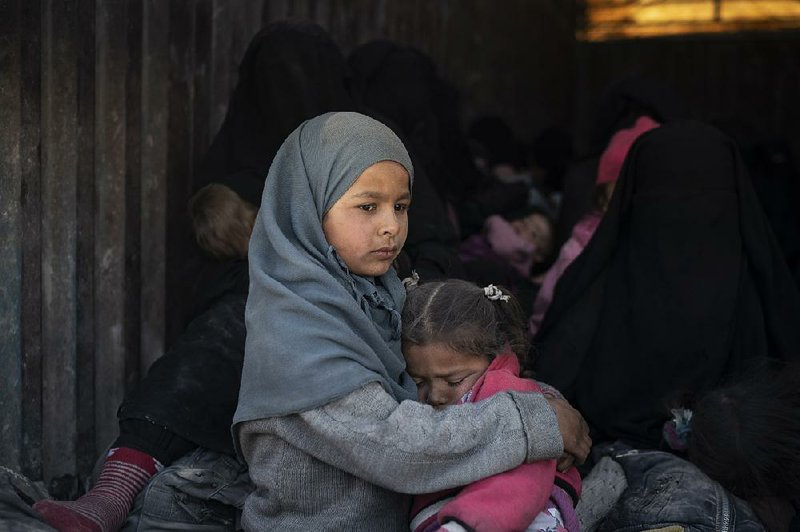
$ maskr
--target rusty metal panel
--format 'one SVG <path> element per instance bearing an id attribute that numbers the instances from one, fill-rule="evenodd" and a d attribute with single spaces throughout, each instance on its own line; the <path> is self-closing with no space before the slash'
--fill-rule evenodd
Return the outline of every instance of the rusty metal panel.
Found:
<path id="1" fill-rule="evenodd" d="M 48 479 L 76 472 L 77 409 L 76 400 L 76 213 L 78 209 L 76 194 L 77 172 L 77 100 L 78 14 L 75 4 L 45 0 L 43 4 L 42 66 L 42 218 L 41 222 L 42 254 L 42 326 L 43 476 Z"/>
<path id="2" fill-rule="evenodd" d="M 21 44 L 21 94 L 22 98 L 21 119 L 20 157 L 22 184 L 20 201 L 22 206 L 22 336 L 23 370 L 22 409 L 22 472 L 32 478 L 42 478 L 42 312 L 41 167 L 40 150 L 41 128 L 41 29 L 42 23 L 40 2 L 23 2 L 22 15 L 19 28 L 24 37 Z"/>
<path id="3" fill-rule="evenodd" d="M 169 73 L 168 50 L 168 27 L 169 17 L 168 4 L 160 0 L 144 0 L 142 28 L 141 117 L 141 225 L 140 229 L 141 253 L 141 355 L 140 368 L 142 376 L 153 362 L 165 352 L 165 280 L 167 201 L 167 123 L 169 114 L 167 81 Z"/>
<path id="4" fill-rule="evenodd" d="M 96 3 L 95 136 L 94 176 L 95 180 L 94 251 L 95 397 L 95 445 L 99 450 L 111 443 L 117 434 L 116 412 L 125 392 L 126 328 L 125 302 L 126 298 L 125 272 L 126 268 L 126 84 L 128 59 L 125 2 L 118 1 Z"/>
<path id="5" fill-rule="evenodd" d="M 20 164 L 21 108 L 21 39 L 20 30 L 21 8 L 19 1 L 3 2 L 0 23 L 0 65 L 4 73 L 0 81 L 0 174 L 0 269 L 0 328 L 3 340 L 0 344 L 0 365 L 3 369 L 0 379 L 0 452 L 8 466 L 17 469 L 21 466 L 22 393 L 22 329 L 21 325 L 22 303 L 22 242 L 21 223 L 22 215 L 20 201 L 22 180 Z"/>
<path id="6" fill-rule="evenodd" d="M 77 416 L 77 467 L 79 473 L 90 470 L 96 458 L 95 431 L 95 322 L 94 261 L 95 233 L 94 221 L 95 199 L 95 56 L 95 0 L 78 0 L 78 18 L 80 22 L 78 30 L 77 93 L 78 104 L 77 175 L 77 243 L 76 264 L 77 286 L 76 346 Z"/>

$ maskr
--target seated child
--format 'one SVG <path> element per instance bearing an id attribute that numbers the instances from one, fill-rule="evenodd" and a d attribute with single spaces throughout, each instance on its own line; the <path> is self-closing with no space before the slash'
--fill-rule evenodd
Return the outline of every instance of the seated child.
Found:
<path id="1" fill-rule="evenodd" d="M 582 429 L 582 419 L 568 407 L 563 419 L 556 399 L 556 416 L 540 393 L 501 392 L 479 405 L 464 404 L 441 412 L 416 402 L 416 385 L 406 372 L 401 349 L 401 314 L 406 292 L 392 265 L 406 241 L 413 175 L 412 163 L 400 139 L 384 124 L 357 112 L 323 113 L 301 124 L 283 143 L 270 167 L 249 248 L 250 286 L 246 309 L 247 337 L 239 400 L 232 429 L 237 450 L 246 461 L 255 488 L 245 501 L 241 524 L 247 530 L 407 530 L 410 493 L 432 492 L 467 484 L 529 462 L 560 457 L 563 450 L 585 460 L 591 442 Z M 563 437 L 558 426 L 565 420 Z"/>
<path id="2" fill-rule="evenodd" d="M 770 532 L 786 532 L 800 528 L 800 367 L 796 363 L 780 370 L 759 368 L 746 375 L 694 398 L 686 394 L 672 411 L 673 419 L 664 424 L 664 439 L 673 450 L 687 452 L 689 460 L 705 473 L 735 495 L 748 502 Z"/>
<path id="3" fill-rule="evenodd" d="M 523 315 L 515 298 L 492 285 L 483 288 L 466 281 L 453 279 L 418 285 L 413 280 L 408 283 L 408 294 L 403 313 L 403 349 L 408 372 L 417 384 L 419 400 L 439 409 L 452 405 L 477 402 L 504 390 L 542 391 L 536 381 L 519 378 L 520 364 L 516 353 L 527 353 Z M 473 483 L 459 489 L 416 497 L 413 504 L 411 529 L 417 532 L 440 530 L 487 530 L 578 531 L 579 527 L 574 508 L 581 486 L 580 478 L 574 467 L 563 474 L 557 473 L 554 459 L 520 465 L 514 469 Z"/>
<path id="4" fill-rule="evenodd" d="M 639 136 L 660 125 L 647 116 L 640 116 L 632 127 L 620 130 L 611 139 L 599 162 L 596 183 L 595 202 L 597 207 L 580 219 L 573 229 L 570 238 L 563 244 L 555 261 L 545 275 L 533 305 L 533 311 L 528 324 L 529 337 L 533 338 L 538 330 L 551 303 L 557 282 L 565 270 L 581 253 L 591 239 L 601 220 L 609 204 L 628 151 Z"/>
<path id="5" fill-rule="evenodd" d="M 219 183 L 210 183 L 196 192 L 190 201 L 190 210 L 195 238 L 202 251 L 217 260 L 227 260 L 246 259 L 250 236 L 258 209 L 254 205 L 244 199 L 227 185 Z"/>

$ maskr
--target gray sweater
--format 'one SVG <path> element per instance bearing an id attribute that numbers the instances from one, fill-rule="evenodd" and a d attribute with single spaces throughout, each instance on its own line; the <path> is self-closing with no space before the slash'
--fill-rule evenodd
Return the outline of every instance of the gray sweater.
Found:
<path id="1" fill-rule="evenodd" d="M 437 411 L 424 404 L 406 400 L 399 404 L 375 382 L 323 407 L 293 415 L 243 422 L 238 427 L 239 443 L 256 488 L 246 501 L 242 520 L 245 530 L 408 531 L 409 494 L 427 493 L 468 484 L 476 480 L 511 469 L 522 463 L 559 457 L 564 449 L 555 414 L 542 395 L 530 393 L 502 392 L 485 401 L 452 407 Z"/>

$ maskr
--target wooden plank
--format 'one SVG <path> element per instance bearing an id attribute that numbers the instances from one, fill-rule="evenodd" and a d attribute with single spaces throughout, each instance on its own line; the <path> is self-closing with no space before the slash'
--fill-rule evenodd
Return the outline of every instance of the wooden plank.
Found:
<path id="1" fill-rule="evenodd" d="M 41 162 L 40 155 L 42 94 L 41 89 L 41 39 L 42 23 L 41 2 L 23 2 L 21 25 L 22 43 L 22 83 L 21 150 L 20 157 L 22 176 L 22 265 L 22 302 L 23 370 L 22 425 L 23 429 L 22 446 L 22 472 L 30 478 L 42 479 L 42 286 L 41 223 Z"/>
<path id="2" fill-rule="evenodd" d="M 42 74 L 42 352 L 47 354 L 42 358 L 43 442 L 43 476 L 46 481 L 62 475 L 76 473 L 76 239 L 77 109 L 77 45 L 78 25 L 76 4 L 43 0 Z"/>
<path id="3" fill-rule="evenodd" d="M 94 205 L 95 183 L 94 153 L 95 137 L 94 127 L 95 117 L 95 0 L 79 0 L 78 5 L 80 25 L 77 36 L 79 41 L 77 72 L 78 124 L 77 203 L 80 207 L 77 212 L 77 254 L 76 263 L 77 285 L 77 314 L 76 318 L 77 334 L 77 409 L 77 467 L 79 475 L 84 478 L 90 473 L 99 452 L 95 444 L 95 399 L 94 378 L 95 374 L 94 293 Z"/>
<path id="4" fill-rule="evenodd" d="M 168 82 L 169 77 L 168 46 L 169 15 L 168 4 L 160 0 L 145 0 L 143 6 L 142 39 L 141 148 L 141 274 L 141 370 L 143 374 L 152 363 L 164 353 L 165 331 L 165 282 L 167 187 L 166 180 L 167 156 Z"/>
<path id="5" fill-rule="evenodd" d="M 124 396 L 125 388 L 126 351 L 124 341 L 126 337 L 125 308 L 126 193 L 126 113 L 127 41 L 125 4 L 123 0 L 97 1 L 96 8 L 95 128 L 95 265 L 94 273 L 95 315 L 95 409 L 95 444 L 99 450 L 111 443 L 117 434 L 116 411 Z"/>
<path id="6" fill-rule="evenodd" d="M 0 328 L 3 332 L 3 341 L 0 345 L 0 366 L 3 370 L 0 374 L 0 451 L 4 464 L 14 469 L 19 469 L 21 462 L 20 452 L 22 436 L 22 337 L 21 322 L 22 290 L 21 193 L 20 143 L 21 127 L 21 31 L 20 27 L 21 7 L 18 0 L 3 0 L 0 4 L 0 69 L 4 73 L 0 80 L 0 138 L 0 175 L 4 176 L 0 181 Z"/>

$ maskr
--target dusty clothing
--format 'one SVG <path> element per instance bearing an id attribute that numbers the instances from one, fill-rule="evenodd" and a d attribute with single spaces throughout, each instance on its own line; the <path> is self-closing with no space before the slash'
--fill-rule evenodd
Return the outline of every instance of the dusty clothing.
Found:
<path id="1" fill-rule="evenodd" d="M 357 530 L 404 531 L 408 529 L 409 493 L 431 492 L 463 485 L 517 466 L 523 462 L 552 458 L 561 455 L 562 444 L 555 416 L 544 398 L 540 394 L 501 393 L 486 401 L 452 407 L 439 411 L 414 401 L 397 402 L 377 383 L 371 383 L 328 405 L 299 414 L 240 423 L 238 433 L 243 454 L 250 465 L 250 475 L 257 488 L 244 505 L 243 524 L 247 530 Z"/>
<path id="2" fill-rule="evenodd" d="M 146 422 L 168 434 L 175 434 L 189 443 L 189 447 L 198 446 L 234 455 L 230 426 L 236 406 L 243 362 L 246 331 L 244 313 L 248 285 L 246 260 L 227 263 L 227 269 L 206 284 L 203 297 L 197 306 L 197 315 L 167 353 L 153 364 L 145 377 L 125 399 L 119 409 L 118 416 L 121 424 L 134 420 Z M 126 433 L 123 426 L 123 437 L 114 445 L 132 447 L 154 456 L 165 464 L 186 453 L 188 448 L 176 453 L 162 449 L 162 439 L 151 431 Z"/>
<path id="3" fill-rule="evenodd" d="M 157 530 L 219 532 L 233 532 L 239 529 L 239 517 L 246 498 L 253 489 L 245 465 L 232 456 L 201 448 L 197 448 L 155 475 L 135 499 L 133 506 L 120 532 L 144 532 Z"/>
<path id="4" fill-rule="evenodd" d="M 672 454 L 659 451 L 636 451 L 621 445 L 611 445 L 602 450 L 623 468 L 627 487 L 618 500 L 600 522 L 586 529 L 591 531 L 608 532 L 623 530 L 634 532 L 671 529 L 686 532 L 718 531 L 723 532 L 762 532 L 766 530 L 747 503 L 728 492 L 719 484 L 708 477 L 693 464 Z"/>
<path id="5" fill-rule="evenodd" d="M 46 523 L 38 513 L 30 507 L 34 502 L 50 498 L 44 488 L 23 475 L 0 465 L 0 530 L 12 532 L 52 532 L 56 530 Z"/>

